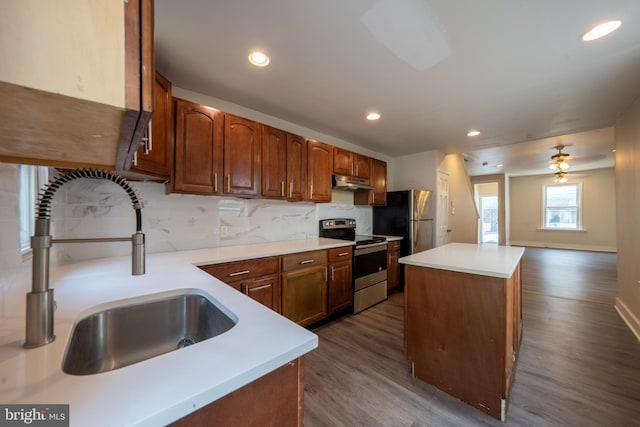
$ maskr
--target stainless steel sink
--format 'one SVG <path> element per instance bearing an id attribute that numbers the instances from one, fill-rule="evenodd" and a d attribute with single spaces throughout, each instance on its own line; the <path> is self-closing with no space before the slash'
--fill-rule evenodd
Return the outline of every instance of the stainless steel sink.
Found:
<path id="1" fill-rule="evenodd" d="M 208 339 L 226 332 L 236 324 L 237 320 L 233 320 L 207 298 L 198 294 L 182 294 L 158 298 L 151 301 L 129 304 L 108 309 L 89 315 L 77 323 L 67 347 L 63 363 L 63 371 L 69 374 L 80 375 L 94 374 L 113 370 L 152 358 Z"/>

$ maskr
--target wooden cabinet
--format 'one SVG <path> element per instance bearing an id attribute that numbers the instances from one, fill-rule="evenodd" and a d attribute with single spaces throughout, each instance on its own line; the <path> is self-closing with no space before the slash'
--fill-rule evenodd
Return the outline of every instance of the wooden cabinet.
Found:
<path id="1" fill-rule="evenodd" d="M 354 193 L 354 204 L 359 205 L 384 206 L 386 205 L 386 198 L 387 166 L 386 162 L 376 159 L 370 159 L 370 185 L 372 185 L 375 189 L 364 192 L 358 192 Z"/>
<path id="2" fill-rule="evenodd" d="M 500 420 L 505 421 L 507 404 L 521 337 L 521 261 L 510 278 L 493 277 L 410 265 L 405 265 L 405 346 L 407 358 L 412 362 L 414 376 L 429 383 Z"/>
<path id="3" fill-rule="evenodd" d="M 289 319 L 303 326 L 308 325 L 322 319 L 327 316 L 327 250 L 321 250 L 282 256 L 282 314 Z"/>
<path id="4" fill-rule="evenodd" d="M 281 312 L 281 286 L 279 274 L 279 265 L 277 256 L 264 258 L 217 264 L 203 266 L 199 267 L 206 272 L 219 279 L 255 300 L 279 313 Z"/>
<path id="5" fill-rule="evenodd" d="M 366 156 L 349 151 L 338 147 L 333 147 L 333 160 L 334 164 L 333 169 L 333 174 L 352 176 L 365 179 L 370 179 L 370 158 Z"/>
<path id="6" fill-rule="evenodd" d="M 352 306 L 353 302 L 352 265 L 353 252 L 351 246 L 344 247 L 329 249 L 329 268 L 328 291 L 328 314 L 330 315 L 348 308 Z"/>
<path id="7" fill-rule="evenodd" d="M 73 0 L 50 2 L 27 0 L 3 3 L 0 18 L 0 56 L 2 60 L 0 71 L 0 161 L 70 168 L 91 167 L 120 170 L 128 169 L 153 110 L 154 63 L 153 24 L 153 0 L 131 0 L 127 2 L 87 2 L 81 7 Z"/>
<path id="8" fill-rule="evenodd" d="M 304 411 L 304 358 L 301 357 L 271 372 L 239 389 L 182 418 L 169 426 L 175 427 L 210 426 L 261 426 L 284 427 L 302 427 Z"/>
<path id="9" fill-rule="evenodd" d="M 400 285 L 401 276 L 400 271 L 401 266 L 399 265 L 400 251 L 401 241 L 389 241 L 387 248 L 387 289 L 388 291 L 392 290 L 396 288 Z"/>
<path id="10" fill-rule="evenodd" d="M 175 158 L 171 186 L 172 192 L 212 195 L 221 194 L 220 170 L 222 169 L 222 140 L 224 115 L 217 110 L 198 104 L 178 99 L 175 103 Z"/>
<path id="11" fill-rule="evenodd" d="M 172 91 L 172 83 L 160 74 L 156 73 L 154 90 L 155 94 L 154 109 L 153 115 L 144 138 L 137 151 L 130 172 L 157 178 L 161 180 L 168 180 L 171 172 L 173 144 L 174 122 Z"/>
<path id="12" fill-rule="evenodd" d="M 287 136 L 286 132 L 268 126 L 262 125 L 261 152 L 261 197 L 283 199 L 287 199 Z"/>
<path id="13" fill-rule="evenodd" d="M 354 176 L 354 169 L 353 165 L 354 157 L 354 153 L 350 151 L 337 147 L 333 147 L 333 173 L 341 175 Z"/>
<path id="14" fill-rule="evenodd" d="M 239 195 L 245 197 L 258 197 L 260 193 L 260 127 L 258 123 L 253 121 L 229 114 L 224 115 L 224 144 L 223 155 L 224 185 L 223 194 Z"/>
<path id="15" fill-rule="evenodd" d="M 312 140 L 307 140 L 307 199 L 316 202 L 330 202 L 332 195 L 332 176 L 331 172 L 333 169 L 333 147 L 324 143 Z"/>
<path id="16" fill-rule="evenodd" d="M 354 156 L 354 176 L 365 179 L 370 179 L 370 168 L 371 162 L 369 157 L 355 153 Z"/>
<path id="17" fill-rule="evenodd" d="M 287 198 L 290 201 L 299 201 L 306 200 L 307 164 L 307 157 L 306 142 L 304 138 L 293 134 L 287 134 L 286 160 L 287 166 L 287 172 L 286 176 L 288 189 Z"/>

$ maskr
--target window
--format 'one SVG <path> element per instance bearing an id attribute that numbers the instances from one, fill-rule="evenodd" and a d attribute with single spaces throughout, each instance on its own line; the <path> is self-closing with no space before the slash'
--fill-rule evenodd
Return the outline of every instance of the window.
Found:
<path id="1" fill-rule="evenodd" d="M 569 184 L 551 184 L 543 186 L 543 201 L 544 205 L 543 210 L 543 229 L 549 229 L 578 230 L 581 228 L 581 198 L 580 196 L 581 190 L 579 182 Z"/>
<path id="2" fill-rule="evenodd" d="M 28 165 L 18 165 L 19 224 L 20 228 L 20 247 L 23 253 L 30 252 L 30 237 L 34 234 L 35 208 L 38 192 L 46 184 L 48 177 L 48 168 Z"/>

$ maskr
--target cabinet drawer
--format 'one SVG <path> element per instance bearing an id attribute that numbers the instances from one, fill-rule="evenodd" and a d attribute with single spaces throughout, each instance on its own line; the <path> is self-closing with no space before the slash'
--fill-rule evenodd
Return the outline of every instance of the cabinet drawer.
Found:
<path id="1" fill-rule="evenodd" d="M 329 252 L 329 262 L 331 263 L 347 261 L 351 261 L 353 252 L 352 246 L 346 246 L 342 247 L 329 249 L 328 254 Z"/>
<path id="2" fill-rule="evenodd" d="M 310 267 L 320 265 L 327 265 L 327 250 L 320 250 L 318 251 L 313 251 L 305 252 L 282 256 L 282 262 L 283 260 L 282 268 L 283 272 L 291 271 L 296 269 Z"/>
<path id="3" fill-rule="evenodd" d="M 211 275 L 225 282 L 229 282 L 248 279 L 262 276 L 278 274 L 278 257 L 269 257 L 265 258 L 211 265 L 199 267 Z"/>

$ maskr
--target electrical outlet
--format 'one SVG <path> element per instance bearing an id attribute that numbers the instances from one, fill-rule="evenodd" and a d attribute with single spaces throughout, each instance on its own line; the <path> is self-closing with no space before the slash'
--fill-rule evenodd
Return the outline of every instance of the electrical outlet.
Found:
<path id="1" fill-rule="evenodd" d="M 227 237 L 229 233 L 229 227 L 224 225 L 221 225 L 220 228 L 220 236 L 223 237 Z"/>

